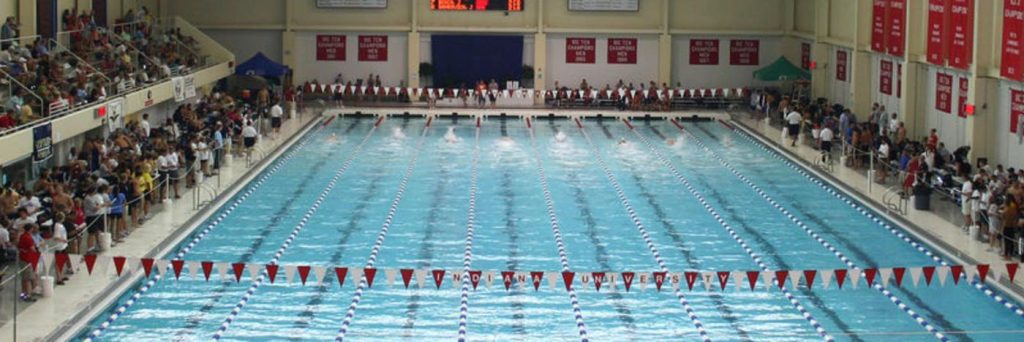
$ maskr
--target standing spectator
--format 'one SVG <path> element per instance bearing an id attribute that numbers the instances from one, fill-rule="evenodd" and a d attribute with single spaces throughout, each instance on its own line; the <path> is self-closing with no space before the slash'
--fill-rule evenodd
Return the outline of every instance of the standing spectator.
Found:
<path id="1" fill-rule="evenodd" d="M 99 188 L 95 186 L 90 186 L 86 192 L 83 209 L 87 226 L 87 250 L 91 252 L 97 249 L 98 237 L 100 233 L 105 231 L 105 223 L 103 217 L 106 205 L 108 201 L 103 194 L 107 190 L 103 187 Z"/>
<path id="2" fill-rule="evenodd" d="M 825 127 L 820 131 L 819 136 L 820 144 L 820 148 L 822 155 L 822 161 L 827 162 L 831 161 L 831 154 L 833 141 L 834 137 L 834 133 L 829 125 L 825 125 Z"/>
<path id="3" fill-rule="evenodd" d="M 36 242 L 33 236 L 37 233 L 38 227 L 35 223 L 28 223 L 23 229 L 17 230 L 20 232 L 17 245 L 19 256 L 19 260 L 18 267 L 20 271 L 22 290 L 19 296 L 21 300 L 28 302 L 35 302 L 32 292 L 36 285 L 36 276 L 34 263 L 38 261 L 39 255 Z"/>
<path id="4" fill-rule="evenodd" d="M 66 227 L 64 223 L 65 219 L 64 213 L 59 212 L 54 215 L 52 228 L 53 230 L 50 240 L 53 247 L 52 253 L 65 253 L 68 246 L 68 235 Z M 64 274 L 64 268 L 55 268 L 55 280 L 57 285 L 64 285 L 66 280 L 68 279 Z"/>
<path id="5" fill-rule="evenodd" d="M 964 181 L 962 187 L 960 195 L 961 199 L 961 206 L 963 217 L 963 222 L 962 231 L 965 233 L 969 233 L 970 227 L 974 224 L 972 214 L 973 216 L 973 208 L 974 200 L 973 196 L 974 192 L 974 188 L 973 180 L 968 179 Z"/>
<path id="6" fill-rule="evenodd" d="M 149 122 L 149 115 L 148 113 L 144 113 L 140 122 L 140 127 L 142 131 L 142 135 L 144 139 L 148 139 L 150 136 L 151 130 L 151 126 Z"/>
<path id="7" fill-rule="evenodd" d="M 258 136 L 258 132 L 253 125 L 251 120 L 248 120 L 245 126 L 242 131 L 243 140 L 246 156 L 247 158 L 251 156 L 251 150 L 255 144 Z"/>
<path id="8" fill-rule="evenodd" d="M 927 147 L 932 149 L 936 149 L 939 139 L 939 138 L 937 134 L 937 130 L 933 128 L 932 130 L 931 128 L 930 134 L 927 141 Z"/>
<path id="9" fill-rule="evenodd" d="M 282 122 L 283 110 L 279 102 L 276 103 L 270 108 L 271 124 L 272 129 L 271 136 L 272 139 L 277 139 L 280 133 L 280 129 Z"/>
<path id="10" fill-rule="evenodd" d="M 0 49 L 7 50 L 12 44 L 11 40 L 18 37 L 19 35 L 18 25 L 15 21 L 15 17 L 9 15 L 0 29 L 0 40 L 5 40 L 1 46 L 0 44 Z"/>
<path id="11" fill-rule="evenodd" d="M 213 167 L 215 171 L 213 172 L 219 172 L 222 156 L 223 158 L 224 142 L 224 126 L 219 120 L 216 124 L 213 134 L 213 155 L 214 163 Z"/>
<path id="12" fill-rule="evenodd" d="M 788 134 L 791 139 L 791 147 L 795 147 L 800 132 L 800 125 L 802 121 L 802 116 L 799 111 L 793 109 L 786 117 Z"/>
<path id="13" fill-rule="evenodd" d="M 115 242 L 123 242 L 123 238 L 127 236 L 126 223 L 125 225 L 124 211 L 126 199 L 126 195 L 125 194 L 120 186 L 114 186 L 112 187 L 106 187 L 107 191 L 105 195 L 108 197 L 109 209 L 108 217 L 111 222 L 112 232 L 112 236 Z"/>

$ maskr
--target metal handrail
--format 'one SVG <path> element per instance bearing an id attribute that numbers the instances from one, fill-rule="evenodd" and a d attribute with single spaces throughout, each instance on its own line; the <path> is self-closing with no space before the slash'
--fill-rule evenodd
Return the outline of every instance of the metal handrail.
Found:
<path id="1" fill-rule="evenodd" d="M 111 84 L 112 80 L 108 77 L 100 70 L 87 61 L 76 54 L 71 50 L 51 37 L 48 41 L 50 44 L 51 53 L 65 53 L 71 56 L 93 71 L 93 72 L 101 77 L 107 81 L 107 84 Z"/>
<path id="2" fill-rule="evenodd" d="M 887 212 L 896 212 L 903 216 L 907 215 L 908 199 L 909 196 L 903 190 L 901 185 L 895 185 L 889 187 L 883 195 L 883 203 L 885 204 Z"/>

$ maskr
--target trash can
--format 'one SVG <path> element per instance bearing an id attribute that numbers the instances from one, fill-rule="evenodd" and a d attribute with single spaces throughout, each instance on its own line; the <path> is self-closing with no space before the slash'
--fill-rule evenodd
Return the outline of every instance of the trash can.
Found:
<path id="1" fill-rule="evenodd" d="M 932 193 L 932 189 L 928 186 L 923 184 L 917 184 L 912 189 L 914 200 L 913 199 L 915 209 L 925 211 L 930 210 L 930 198 Z"/>

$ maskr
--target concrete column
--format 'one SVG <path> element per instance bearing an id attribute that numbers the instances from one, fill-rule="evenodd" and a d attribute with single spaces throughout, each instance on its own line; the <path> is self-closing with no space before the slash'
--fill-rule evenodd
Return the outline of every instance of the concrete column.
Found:
<path id="1" fill-rule="evenodd" d="M 877 73 L 872 68 L 872 53 L 867 51 L 858 49 L 851 57 L 849 69 L 849 76 L 852 80 L 850 88 L 850 98 L 854 113 L 865 117 L 870 112 L 871 106 L 872 79 Z"/>
<path id="2" fill-rule="evenodd" d="M 536 33 L 534 36 L 534 88 L 539 89 L 545 89 L 548 87 L 545 83 L 547 78 L 546 75 L 547 72 L 546 67 L 546 33 Z M 542 97 L 539 101 L 543 101 Z"/>
<path id="3" fill-rule="evenodd" d="M 976 110 L 974 115 L 967 118 L 966 131 L 967 142 L 972 146 L 971 155 L 972 160 L 979 157 L 993 157 L 996 153 L 996 141 L 992 136 L 992 132 L 1004 129 L 998 125 L 997 114 L 994 110 L 999 99 L 998 91 L 1002 38 L 1003 1 L 975 1 L 973 62 L 971 68 L 968 97 L 967 103 L 975 106 Z"/>
<path id="4" fill-rule="evenodd" d="M 407 43 L 408 42 L 407 48 L 408 52 L 407 65 L 407 76 L 406 76 L 408 87 L 416 88 L 420 87 L 419 70 L 419 65 L 421 57 L 420 54 L 420 33 L 416 31 L 408 33 Z"/>
<path id="5" fill-rule="evenodd" d="M 282 63 L 293 68 L 297 67 L 296 66 L 295 56 L 293 52 L 295 47 L 296 33 L 290 30 L 282 31 Z M 293 81 L 297 82 L 300 80 L 295 80 Z"/>
<path id="6" fill-rule="evenodd" d="M 20 25 L 21 32 L 20 33 L 21 36 L 29 36 L 37 34 L 36 6 L 36 2 L 32 0 L 18 0 L 18 9 L 17 18 Z"/>
<path id="7" fill-rule="evenodd" d="M 817 66 L 811 70 L 812 77 L 811 90 L 812 97 L 826 97 L 830 94 L 829 87 L 834 76 L 829 74 L 828 69 L 826 65 L 830 64 L 832 50 L 830 45 L 822 43 L 822 40 L 829 35 L 828 22 L 830 1 L 815 1 L 814 6 L 815 20 L 813 33 L 815 40 L 812 45 L 811 60 L 815 62 Z"/>
<path id="8" fill-rule="evenodd" d="M 672 51 L 672 36 L 669 34 L 661 34 L 659 37 L 659 53 L 658 76 L 659 83 L 673 84 L 672 79 L 672 71 L 671 69 L 673 56 Z"/>

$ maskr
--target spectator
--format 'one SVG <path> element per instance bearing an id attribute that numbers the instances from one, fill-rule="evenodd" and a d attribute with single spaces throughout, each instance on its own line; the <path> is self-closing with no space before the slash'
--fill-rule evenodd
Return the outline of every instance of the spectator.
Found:
<path id="1" fill-rule="evenodd" d="M 20 274 L 22 289 L 19 298 L 24 301 L 29 302 L 34 302 L 33 291 L 37 284 L 35 268 L 35 264 L 40 256 L 34 236 L 38 231 L 38 226 L 34 223 L 28 223 L 20 229 L 15 230 L 19 232 L 17 245 L 19 256 L 19 261 L 18 266 Z"/>

